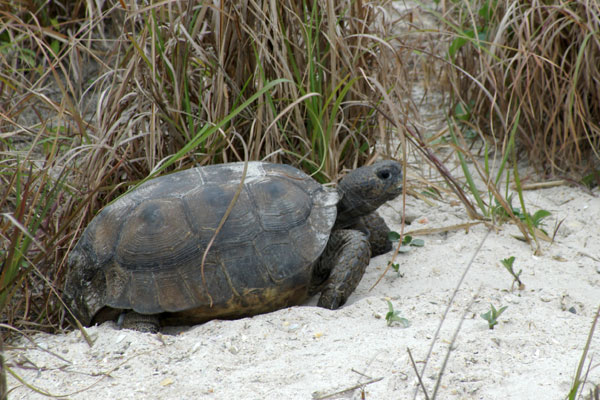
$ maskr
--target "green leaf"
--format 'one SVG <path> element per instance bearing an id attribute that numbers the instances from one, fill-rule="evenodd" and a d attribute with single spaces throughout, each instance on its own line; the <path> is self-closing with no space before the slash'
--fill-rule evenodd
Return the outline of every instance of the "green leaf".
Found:
<path id="1" fill-rule="evenodd" d="M 507 306 L 501 307 L 498 311 L 490 302 L 490 310 L 485 313 L 479 315 L 488 322 L 488 325 L 489 329 L 493 329 L 496 324 L 497 326 L 497 320 L 500 315 L 507 309 Z"/>
<path id="2" fill-rule="evenodd" d="M 394 311 L 392 303 L 388 300 L 386 300 L 388 307 L 389 310 L 385 318 L 387 322 L 387 325 L 390 326 L 395 322 L 399 323 L 403 329 L 409 326 L 410 326 L 410 322 L 405 318 L 399 316 L 400 311 Z"/>
<path id="3" fill-rule="evenodd" d="M 53 28 L 58 31 L 60 30 L 60 25 L 57 18 L 56 17 L 54 18 L 50 18 L 50 22 Z"/>
<path id="4" fill-rule="evenodd" d="M 511 257 L 501 260 L 501 263 L 507 268 L 511 270 L 516 257 L 512 256 Z"/>
<path id="5" fill-rule="evenodd" d="M 537 227 L 542 220 L 547 217 L 551 215 L 551 213 L 550 212 L 546 210 L 540 209 L 541 210 L 537 210 L 532 217 L 532 219 L 535 227 L 536 226 Z"/>
<path id="6" fill-rule="evenodd" d="M 470 109 L 466 108 L 465 107 L 462 103 L 457 103 L 454 109 L 454 114 L 455 118 L 462 121 L 466 121 L 470 119 L 471 115 L 471 113 Z"/>
<path id="7" fill-rule="evenodd" d="M 400 238 L 400 234 L 394 231 L 389 231 L 387 237 L 388 235 L 388 240 L 393 241 L 391 242 L 398 241 Z"/>
<path id="8" fill-rule="evenodd" d="M 464 32 L 464 36 L 459 36 L 455 38 L 452 42 L 449 47 L 448 52 L 451 58 L 453 58 L 456 54 L 466 43 L 471 42 L 474 37 L 474 32 L 471 30 L 469 30 Z"/>
<path id="9" fill-rule="evenodd" d="M 448 126 L 452 139 L 456 145 L 458 150 L 456 152 L 466 180 L 470 191 L 477 203 L 483 214 L 487 216 L 488 212 L 486 209 L 486 206 L 481 197 L 480 191 L 478 189 L 473 178 L 463 154 L 460 150 L 460 146 L 454 127 L 453 122 L 447 117 L 447 122 Z"/>
<path id="10" fill-rule="evenodd" d="M 60 49 L 60 42 L 57 40 L 52 40 L 50 47 L 55 56 L 58 56 Z"/>
<path id="11" fill-rule="evenodd" d="M 388 300 L 386 300 L 386 301 L 388 305 L 388 311 L 389 309 L 388 316 L 391 312 L 393 314 L 394 311 L 392 303 Z"/>
<path id="12" fill-rule="evenodd" d="M 0 42 L 5 43 L 10 43 L 11 41 L 11 39 L 7 29 L 5 30 L 3 30 L 0 34 Z"/>
<path id="13" fill-rule="evenodd" d="M 423 239 L 413 239 L 410 245 L 416 247 L 424 247 L 424 243 L 425 243 Z"/>
<path id="14" fill-rule="evenodd" d="M 484 29 L 478 32 L 478 39 L 481 41 L 487 41 L 488 37 L 488 30 L 486 29 Z"/>
<path id="15" fill-rule="evenodd" d="M 396 322 L 400 325 L 401 328 L 407 328 L 410 326 L 410 322 L 408 319 L 394 315 L 390 324 L 391 326 L 391 323 Z"/>
<path id="16" fill-rule="evenodd" d="M 496 314 L 496 318 L 497 318 L 506 310 L 508 306 L 504 306 L 502 307 L 498 310 L 497 310 Z"/>
<path id="17" fill-rule="evenodd" d="M 593 172 L 583 177 L 581 180 L 582 183 L 590 188 L 591 188 L 595 185 L 599 185 L 600 183 L 600 170 L 594 170 Z"/>
<path id="18" fill-rule="evenodd" d="M 402 245 L 404 246 L 400 246 L 399 251 L 398 249 L 399 253 L 406 253 L 410 251 L 411 249 L 411 247 L 410 246 Z"/>

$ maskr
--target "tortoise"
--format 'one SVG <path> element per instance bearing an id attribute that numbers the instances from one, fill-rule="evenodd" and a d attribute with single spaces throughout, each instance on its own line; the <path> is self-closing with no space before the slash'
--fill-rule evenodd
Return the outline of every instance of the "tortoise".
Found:
<path id="1" fill-rule="evenodd" d="M 318 306 L 333 309 L 341 307 L 359 283 L 371 257 L 389 251 L 392 246 L 387 237 L 389 228 L 375 210 L 401 193 L 402 172 L 400 163 L 393 161 L 382 161 L 350 171 L 335 188 L 324 186 L 293 166 L 263 162 L 231 163 L 193 168 L 149 180 L 104 208 L 89 224 L 68 257 L 68 269 L 64 292 L 69 308 L 77 319 L 86 326 L 110 320 L 119 320 L 125 328 L 154 332 L 164 325 L 192 325 L 214 319 L 234 319 L 268 312 L 303 303 L 309 297 L 321 291 Z"/>

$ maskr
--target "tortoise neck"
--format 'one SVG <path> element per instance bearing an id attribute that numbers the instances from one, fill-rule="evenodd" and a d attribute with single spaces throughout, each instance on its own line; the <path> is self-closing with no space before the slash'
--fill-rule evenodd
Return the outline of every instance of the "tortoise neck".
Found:
<path id="1" fill-rule="evenodd" d="M 373 207 L 373 205 L 366 202 L 359 196 L 358 196 L 351 191 L 344 191 L 343 180 L 338 187 L 338 192 L 341 199 L 338 203 L 337 208 L 337 217 L 335 227 L 341 229 L 357 224 L 360 217 L 367 215 L 376 210 L 377 207 Z"/>

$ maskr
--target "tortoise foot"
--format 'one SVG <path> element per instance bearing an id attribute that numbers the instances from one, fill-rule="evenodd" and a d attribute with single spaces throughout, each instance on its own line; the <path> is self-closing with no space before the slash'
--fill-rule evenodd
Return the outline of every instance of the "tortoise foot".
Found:
<path id="1" fill-rule="evenodd" d="M 332 310 L 338 309 L 340 307 L 344 304 L 346 299 L 342 293 L 338 291 L 334 290 L 330 290 L 328 291 L 324 291 L 320 297 L 316 306 Z"/>

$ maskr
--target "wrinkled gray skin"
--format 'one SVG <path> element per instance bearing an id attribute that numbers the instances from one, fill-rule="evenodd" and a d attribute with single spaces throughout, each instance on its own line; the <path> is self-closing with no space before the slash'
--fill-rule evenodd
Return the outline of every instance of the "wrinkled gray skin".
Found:
<path id="1" fill-rule="evenodd" d="M 322 186 L 301 171 L 286 165 L 257 162 L 248 163 L 247 173 L 240 190 L 244 163 L 225 164 L 191 169 L 151 180 L 105 208 L 94 218 L 69 256 L 69 267 L 64 294 L 70 309 L 84 326 L 118 318 L 125 328 L 156 332 L 160 325 L 194 324 L 217 318 L 238 318 L 272 311 L 304 302 L 309 296 L 321 292 L 318 306 L 335 309 L 343 305 L 360 281 L 371 256 L 382 254 L 392 249 L 387 237 L 389 229 L 375 210 L 401 193 L 402 174 L 400 164 L 393 161 L 384 161 L 349 172 L 338 184 L 337 190 Z M 238 191 L 239 195 L 216 238 L 214 233 Z M 214 240 L 205 256 L 205 250 L 214 236 Z"/>

